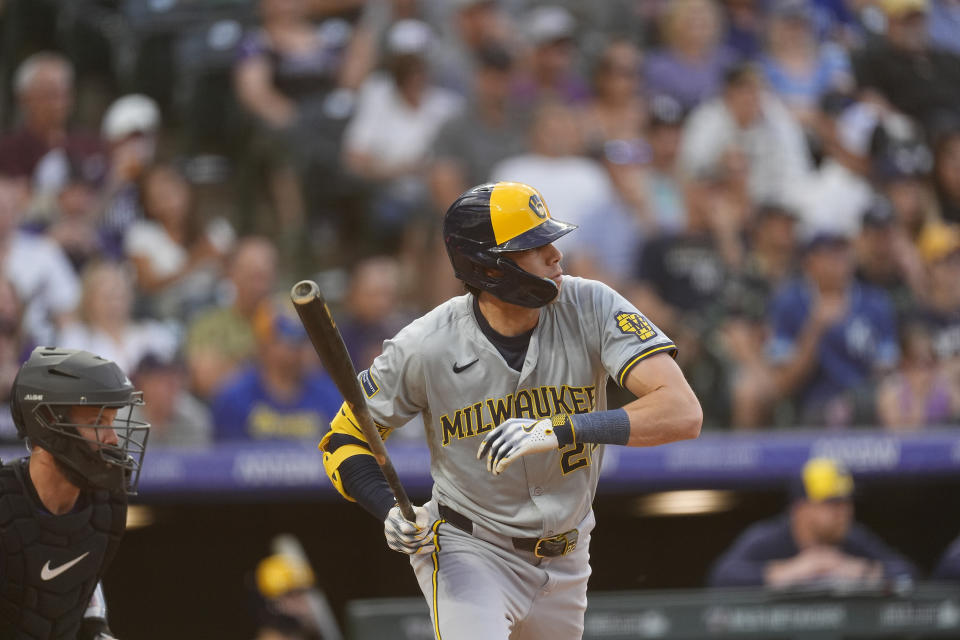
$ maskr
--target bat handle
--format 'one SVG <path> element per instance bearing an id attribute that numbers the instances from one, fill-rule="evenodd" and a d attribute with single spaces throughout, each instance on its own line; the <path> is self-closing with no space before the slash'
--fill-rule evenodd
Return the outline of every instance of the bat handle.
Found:
<path id="1" fill-rule="evenodd" d="M 380 463 L 381 469 L 390 487 L 394 494 L 399 509 L 404 518 L 411 523 L 415 523 L 416 517 L 412 504 L 389 458 L 384 457 L 382 462 L 380 462 L 380 456 L 375 456 Z"/>

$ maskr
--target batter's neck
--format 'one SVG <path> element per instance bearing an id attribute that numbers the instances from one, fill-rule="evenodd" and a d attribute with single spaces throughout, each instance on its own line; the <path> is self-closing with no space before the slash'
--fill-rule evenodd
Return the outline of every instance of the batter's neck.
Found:
<path id="1" fill-rule="evenodd" d="M 483 291 L 478 299 L 479 309 L 492 329 L 501 335 L 507 337 L 512 337 L 528 332 L 538 324 L 540 308 L 530 308 L 511 304 L 503 301 Z"/>

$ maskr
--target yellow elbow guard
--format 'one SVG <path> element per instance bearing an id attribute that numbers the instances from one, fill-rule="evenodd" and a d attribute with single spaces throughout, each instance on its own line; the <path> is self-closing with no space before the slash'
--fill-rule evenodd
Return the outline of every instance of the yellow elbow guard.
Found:
<path id="1" fill-rule="evenodd" d="M 373 456 L 372 452 L 364 445 L 351 443 L 338 446 L 331 450 L 330 445 L 332 437 L 336 434 L 345 434 L 366 443 L 366 441 L 354 415 L 346 401 L 332 422 L 330 431 L 324 435 L 318 446 L 323 454 L 323 462 L 325 470 L 333 485 L 342 496 L 351 501 L 355 500 L 345 492 L 338 469 L 341 463 L 348 458 L 358 455 L 364 455 Z M 381 438 L 385 440 L 393 429 L 386 428 L 377 425 Z"/>
<path id="2" fill-rule="evenodd" d="M 350 444 L 340 446 L 332 453 L 323 452 L 323 462 L 325 470 L 332 483 L 339 493 L 349 500 L 354 501 L 352 497 L 347 494 L 343 486 L 342 480 L 338 471 L 339 465 L 347 458 L 357 455 L 363 455 L 374 456 L 371 452 L 363 446 L 354 444 Z"/>

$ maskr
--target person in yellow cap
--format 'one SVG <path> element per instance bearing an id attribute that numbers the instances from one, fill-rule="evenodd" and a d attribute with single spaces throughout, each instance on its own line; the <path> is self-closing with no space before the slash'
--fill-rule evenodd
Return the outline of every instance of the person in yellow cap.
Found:
<path id="1" fill-rule="evenodd" d="M 852 476 L 840 463 L 828 458 L 811 458 L 792 485 L 793 500 L 787 512 L 775 518 L 757 523 L 748 528 L 716 562 L 709 576 L 710 586 L 765 586 L 782 588 L 803 585 L 850 585 L 875 586 L 896 579 L 913 579 L 916 573 L 912 564 L 865 527 L 854 522 Z"/>
<path id="2" fill-rule="evenodd" d="M 934 355 L 949 376 L 960 376 L 960 285 L 960 225 L 936 222 L 925 225 L 918 241 L 919 252 L 926 266 L 929 290 L 917 311 L 918 320 L 930 333 Z"/>
<path id="3" fill-rule="evenodd" d="M 321 636 L 314 619 L 307 594 L 315 585 L 315 575 L 310 565 L 288 555 L 277 553 L 264 558 L 258 563 L 254 575 L 255 588 L 259 597 L 258 616 L 260 624 L 256 640 L 320 640 Z"/>

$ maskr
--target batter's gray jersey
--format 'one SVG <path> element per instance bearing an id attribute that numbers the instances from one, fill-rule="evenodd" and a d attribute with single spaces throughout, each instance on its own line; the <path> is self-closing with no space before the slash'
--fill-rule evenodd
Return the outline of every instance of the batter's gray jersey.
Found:
<path id="1" fill-rule="evenodd" d="M 540 319 L 531 337 L 522 371 L 513 370 L 479 328 L 469 294 L 449 300 L 404 328 L 396 337 L 385 343 L 383 352 L 360 377 L 373 418 L 380 426 L 398 428 L 422 411 L 430 451 L 434 498 L 491 530 L 509 536 L 542 537 L 573 529 L 588 513 L 594 498 L 604 446 L 576 443 L 554 452 L 523 456 L 500 475 L 494 477 L 475 456 L 483 435 L 510 417 L 542 418 L 561 413 L 581 413 L 606 409 L 605 384 L 610 375 L 622 386 L 629 370 L 646 356 L 675 352 L 675 344 L 619 294 L 600 282 L 565 275 L 558 299 L 541 309 Z"/>

